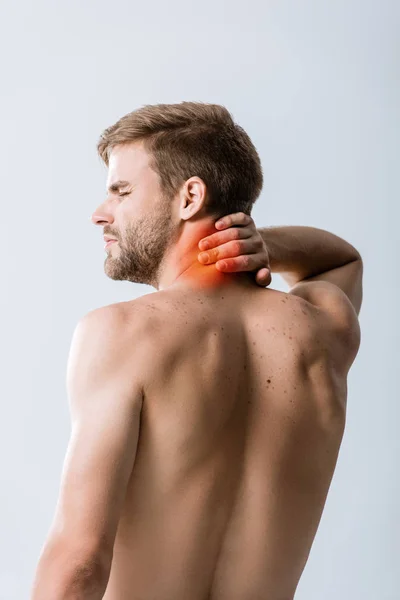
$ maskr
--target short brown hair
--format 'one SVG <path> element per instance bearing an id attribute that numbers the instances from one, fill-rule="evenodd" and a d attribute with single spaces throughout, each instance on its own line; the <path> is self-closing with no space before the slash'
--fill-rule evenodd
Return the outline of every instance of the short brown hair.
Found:
<path id="1" fill-rule="evenodd" d="M 236 212 L 243 212 L 250 215 L 254 203 L 260 194 L 263 183 L 263 175 L 259 156 L 247 133 L 235 123 L 229 111 L 221 105 L 198 102 L 183 102 L 178 104 L 166 104 L 146 105 L 126 115 L 103 132 L 97 146 L 98 153 L 108 167 L 110 152 L 115 145 L 143 141 L 145 149 L 153 158 L 151 166 L 159 174 L 162 192 L 174 196 L 186 180 L 193 176 L 199 176 L 207 186 L 208 195 L 207 214 L 217 217 Z"/>

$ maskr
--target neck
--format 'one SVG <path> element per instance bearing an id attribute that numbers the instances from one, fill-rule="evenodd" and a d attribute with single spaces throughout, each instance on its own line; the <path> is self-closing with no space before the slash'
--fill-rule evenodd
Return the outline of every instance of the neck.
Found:
<path id="1" fill-rule="evenodd" d="M 254 287 L 255 283 L 247 272 L 237 273 L 224 273 L 217 270 L 215 263 L 208 265 L 202 265 L 198 260 L 199 249 L 198 244 L 201 239 L 217 232 L 214 224 L 216 218 L 207 218 L 200 221 L 185 221 L 175 243 L 167 252 L 163 263 L 162 270 L 159 280 L 157 289 L 162 290 L 168 288 L 182 287 L 195 289 L 213 289 L 228 285 L 250 286 Z"/>

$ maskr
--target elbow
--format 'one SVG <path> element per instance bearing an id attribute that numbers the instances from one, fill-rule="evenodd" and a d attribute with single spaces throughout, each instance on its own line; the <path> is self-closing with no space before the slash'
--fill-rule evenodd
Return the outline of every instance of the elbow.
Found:
<path id="1" fill-rule="evenodd" d="M 363 272 L 363 260 L 361 255 L 359 251 L 353 246 L 351 246 L 352 250 L 352 254 L 351 258 L 348 262 L 353 262 L 357 264 L 358 271 L 361 278 L 362 278 Z"/>
<path id="2" fill-rule="evenodd" d="M 361 254 L 355 249 L 354 250 L 354 256 L 353 260 L 358 262 L 359 263 L 361 270 L 363 267 L 363 262 Z"/>
<path id="3" fill-rule="evenodd" d="M 352 270 L 354 274 L 354 277 L 360 285 L 362 285 L 363 273 L 364 268 L 363 261 L 361 255 L 357 254 L 359 255 L 352 260 L 348 262 L 352 264 Z"/>
<path id="4" fill-rule="evenodd" d="M 64 586 L 63 595 L 60 596 L 60 600 L 101 600 L 105 592 L 109 577 L 109 572 L 105 571 L 104 567 L 101 561 L 96 558 L 91 558 L 83 561 L 72 570 L 68 570 L 64 575 Z"/>
<path id="5" fill-rule="evenodd" d="M 351 282 L 351 293 L 349 297 L 353 305 L 357 315 L 359 315 L 361 308 L 363 297 L 363 262 L 361 256 L 360 256 L 351 262 L 351 270 L 352 275 Z"/>
<path id="6" fill-rule="evenodd" d="M 347 242 L 346 243 L 346 250 L 348 250 L 344 253 L 347 254 L 347 258 L 345 261 L 346 263 L 353 262 L 359 262 L 362 266 L 362 257 L 360 253 L 355 246 Z"/>
<path id="7" fill-rule="evenodd" d="M 97 555 L 80 555 L 75 552 L 68 552 L 53 548 L 45 551 L 39 563 L 34 584 L 32 591 L 31 600 L 101 600 L 105 592 L 109 577 L 110 570 L 101 556 Z"/>

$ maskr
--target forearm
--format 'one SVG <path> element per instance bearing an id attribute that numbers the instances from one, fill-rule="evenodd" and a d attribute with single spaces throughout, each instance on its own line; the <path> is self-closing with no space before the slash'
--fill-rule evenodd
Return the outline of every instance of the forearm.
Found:
<path id="1" fill-rule="evenodd" d="M 270 266 L 272 272 L 280 273 L 289 284 L 293 285 L 302 280 L 342 266 L 361 258 L 358 252 L 353 246 L 334 234 L 317 228 L 301 226 L 285 226 L 258 229 L 266 245 L 269 254 Z"/>

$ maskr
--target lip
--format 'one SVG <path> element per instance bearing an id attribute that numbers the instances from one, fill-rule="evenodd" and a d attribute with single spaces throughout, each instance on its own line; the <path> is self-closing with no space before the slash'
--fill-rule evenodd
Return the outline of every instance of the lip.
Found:
<path id="1" fill-rule="evenodd" d="M 107 241 L 104 247 L 104 249 L 105 249 L 112 244 L 118 241 L 114 239 L 111 239 Z"/>

